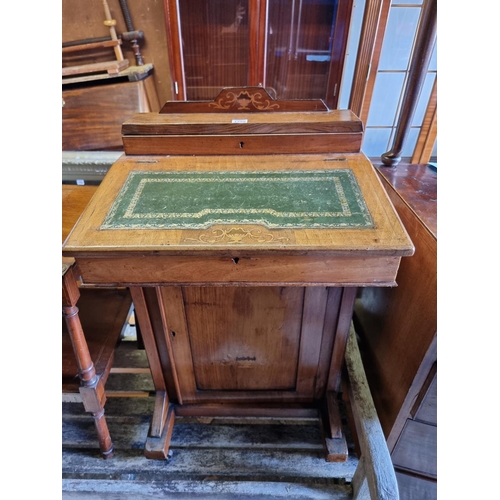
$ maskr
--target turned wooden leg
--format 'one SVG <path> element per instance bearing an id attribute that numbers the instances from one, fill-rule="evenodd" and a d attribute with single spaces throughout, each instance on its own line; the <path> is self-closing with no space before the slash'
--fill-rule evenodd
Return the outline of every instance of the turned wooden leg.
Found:
<path id="1" fill-rule="evenodd" d="M 113 445 L 104 415 L 104 406 L 106 398 L 103 382 L 97 375 L 91 358 L 78 313 L 76 303 L 80 295 L 78 287 L 71 267 L 65 272 L 63 268 L 63 313 L 77 362 L 81 385 L 79 389 L 82 396 L 83 404 L 86 411 L 92 413 L 99 442 L 101 453 L 104 458 L 111 458 L 113 454 Z"/>

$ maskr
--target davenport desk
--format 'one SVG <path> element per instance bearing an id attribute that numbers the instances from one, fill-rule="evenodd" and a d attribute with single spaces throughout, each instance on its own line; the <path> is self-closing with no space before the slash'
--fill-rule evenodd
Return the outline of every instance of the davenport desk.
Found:
<path id="1" fill-rule="evenodd" d="M 159 113 L 138 114 L 123 124 L 122 131 L 125 153 L 111 168 L 63 247 L 63 255 L 75 257 L 84 282 L 107 286 L 129 286 L 156 390 L 156 402 L 145 450 L 147 458 L 166 458 L 175 416 L 259 416 L 274 417 L 322 415 L 327 441 L 343 439 L 337 404 L 344 353 L 358 286 L 394 287 L 401 257 L 413 255 L 413 246 L 371 163 L 360 150 L 364 127 L 350 111 L 328 110 L 321 101 L 274 101 L 262 88 L 224 89 L 213 102 L 167 102 Z M 327 460 L 342 460 L 346 451 L 327 448 Z"/>

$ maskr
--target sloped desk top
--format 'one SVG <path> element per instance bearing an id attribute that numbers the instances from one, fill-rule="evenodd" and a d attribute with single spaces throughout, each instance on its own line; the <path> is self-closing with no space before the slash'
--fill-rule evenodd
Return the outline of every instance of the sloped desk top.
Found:
<path id="1" fill-rule="evenodd" d="M 210 253 L 226 248 L 250 251 L 281 251 L 289 253 L 320 250 L 337 255 L 410 256 L 413 252 L 413 246 L 398 218 L 372 166 L 363 154 L 290 155 L 205 157 L 171 156 L 122 157 L 114 164 L 64 246 L 64 254 L 73 256 L 90 253 L 129 252 L 145 251 L 173 255 L 186 252 Z M 223 191 L 216 189 L 221 183 L 225 184 Z M 253 193 L 251 183 L 258 185 Z M 213 200 L 199 199 L 204 195 Z M 233 192 L 240 185 L 240 193 Z M 145 185 L 150 191 L 142 192 Z M 199 216 L 205 210 L 206 217 Z M 158 190 L 157 183 L 164 185 Z"/>
<path id="2" fill-rule="evenodd" d="M 372 165 L 362 153 L 349 154 L 309 154 L 244 156 L 123 156 L 113 165 L 64 246 L 64 255 L 78 257 L 80 266 L 90 280 L 104 284 L 163 283 L 264 282 L 393 285 L 401 257 L 413 255 L 413 245 L 392 206 Z M 154 266 L 146 273 L 139 269 L 146 255 L 155 256 Z M 112 270 L 118 267 L 105 259 L 127 259 L 128 264 L 121 262 L 122 273 L 119 278 Z M 221 183 L 207 182 L 217 178 L 225 181 L 223 191 L 216 190 Z M 294 201 L 281 194 L 277 186 L 292 193 Z M 150 182 L 154 180 L 184 180 L 176 183 Z M 169 185 L 167 190 L 157 190 L 157 184 Z M 252 191 L 251 183 L 259 185 Z M 241 193 L 234 191 L 239 184 Z M 239 259 L 236 267 L 232 259 Z"/>

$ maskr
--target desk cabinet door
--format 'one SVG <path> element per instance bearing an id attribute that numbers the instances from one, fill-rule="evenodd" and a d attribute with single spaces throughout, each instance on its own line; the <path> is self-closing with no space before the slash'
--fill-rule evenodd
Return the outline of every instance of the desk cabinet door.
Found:
<path id="1" fill-rule="evenodd" d="M 324 287 L 193 287 L 161 287 L 158 294 L 168 343 L 172 354 L 171 366 L 178 383 L 181 402 L 262 401 L 310 401 L 318 394 L 323 392 L 330 363 L 333 339 L 339 308 L 327 308 L 329 289 Z M 331 295 L 340 296 L 342 289 L 332 289 Z M 324 346 L 327 355 L 320 354 Z"/>

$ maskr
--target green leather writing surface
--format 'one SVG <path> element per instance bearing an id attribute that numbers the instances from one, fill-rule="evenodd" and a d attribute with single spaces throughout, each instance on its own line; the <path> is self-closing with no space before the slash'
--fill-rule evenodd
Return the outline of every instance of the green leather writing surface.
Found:
<path id="1" fill-rule="evenodd" d="M 271 228 L 372 228 L 373 223 L 354 175 L 350 169 L 331 170 L 227 171 L 194 172 L 180 171 L 131 171 L 100 229 L 204 229 L 216 224 L 258 224 Z"/>

